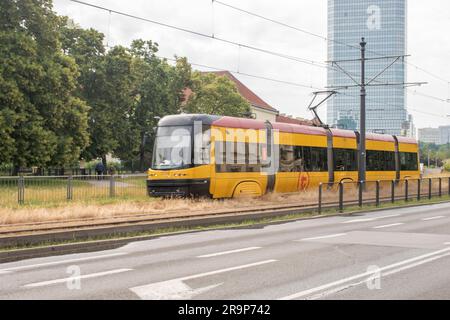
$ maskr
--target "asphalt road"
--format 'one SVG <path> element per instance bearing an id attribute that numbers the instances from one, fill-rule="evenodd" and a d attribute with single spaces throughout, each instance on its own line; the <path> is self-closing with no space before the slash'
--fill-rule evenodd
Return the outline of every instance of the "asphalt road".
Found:
<path id="1" fill-rule="evenodd" d="M 258 228 L 250 228 L 200 232 L 159 238 L 141 242 L 135 242 L 115 250 L 35 259 L 11 263 L 0 264 L 0 299 L 450 299 L 450 203 L 412 208 L 407 208 L 341 217 L 331 217 L 285 223 Z"/>

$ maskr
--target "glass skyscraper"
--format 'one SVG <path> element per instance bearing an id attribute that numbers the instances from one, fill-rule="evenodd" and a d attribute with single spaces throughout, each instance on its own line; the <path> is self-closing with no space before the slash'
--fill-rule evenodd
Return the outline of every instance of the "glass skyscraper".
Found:
<path id="1" fill-rule="evenodd" d="M 366 40 L 366 58 L 404 55 L 406 50 L 406 17 L 407 7 L 406 0 L 328 0 L 328 38 L 335 41 L 328 41 L 328 60 L 333 61 L 360 58 L 359 44 L 363 36 Z M 375 86 L 367 88 L 366 106 L 367 118 L 366 123 L 367 131 L 399 135 L 407 135 L 409 126 L 407 113 L 405 89 L 401 86 Z M 327 106 L 327 122 L 331 125 L 352 130 L 359 130 L 359 112 L 360 108 L 359 87 L 339 90 L 338 94 L 329 100 Z M 395 83 L 404 83 L 406 76 L 405 66 L 401 59 L 370 84 Z M 345 73 L 330 67 L 328 71 L 328 86 L 332 88 L 355 84 Z M 366 82 L 371 79 L 392 63 L 394 59 L 366 60 Z M 340 62 L 340 66 L 359 82 L 361 65 L 359 60 L 354 62 Z"/>

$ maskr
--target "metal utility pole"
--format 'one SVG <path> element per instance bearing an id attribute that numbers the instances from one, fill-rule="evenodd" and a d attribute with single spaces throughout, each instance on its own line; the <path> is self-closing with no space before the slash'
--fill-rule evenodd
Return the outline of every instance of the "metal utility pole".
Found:
<path id="1" fill-rule="evenodd" d="M 365 76 L 365 50 L 366 44 L 364 36 L 360 42 L 361 50 L 361 76 L 360 99 L 360 137 L 359 158 L 359 162 L 358 181 L 362 182 L 366 182 L 366 99 Z"/>
<path id="2" fill-rule="evenodd" d="M 364 184 L 366 180 L 366 97 L 367 95 L 366 88 L 370 86 L 401 86 L 405 87 L 409 86 L 426 84 L 426 82 L 404 83 L 372 83 L 378 78 L 397 62 L 402 59 L 404 59 L 408 55 L 388 56 L 366 58 L 365 56 L 367 43 L 364 37 L 361 37 L 360 48 L 361 55 L 360 59 L 352 59 L 336 61 L 327 61 L 330 63 L 340 71 L 347 75 L 355 84 L 351 85 L 345 85 L 337 87 L 326 87 L 328 88 L 332 88 L 333 93 L 338 90 L 356 87 L 360 87 L 360 139 L 358 153 L 358 161 L 359 165 L 358 174 L 358 180 Z M 365 62 L 371 60 L 380 60 L 382 59 L 393 59 L 393 61 L 382 70 L 370 79 L 371 80 L 366 81 Z M 356 80 L 354 76 L 342 68 L 338 63 L 359 62 L 361 63 L 361 77 L 360 81 Z"/>

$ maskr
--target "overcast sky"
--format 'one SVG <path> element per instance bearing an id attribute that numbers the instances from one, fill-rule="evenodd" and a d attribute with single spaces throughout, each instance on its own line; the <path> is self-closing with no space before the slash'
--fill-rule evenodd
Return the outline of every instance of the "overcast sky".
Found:
<path id="1" fill-rule="evenodd" d="M 159 55 L 170 58 L 174 56 L 186 56 L 190 62 L 235 71 L 323 88 L 326 84 L 326 69 L 296 62 L 204 38 L 99 10 L 65 0 L 54 0 L 54 8 L 57 13 L 68 16 L 84 28 L 92 27 L 104 33 L 109 45 L 129 45 L 132 40 L 137 38 L 148 39 L 158 42 L 160 50 Z M 237 12 L 208 0 L 84 0 L 86 2 L 207 34 L 213 34 L 221 38 L 319 62 L 326 62 L 326 41 Z M 450 0 L 408 0 L 408 46 L 409 62 L 450 81 Z M 221 0 L 224 2 L 298 27 L 326 37 L 327 23 L 327 0 Z M 408 81 L 425 81 L 430 83 L 422 87 L 412 88 L 408 91 L 407 104 L 418 128 L 450 124 L 450 103 L 417 95 L 414 91 L 443 99 L 450 99 L 450 84 L 410 66 L 408 70 Z M 313 117 L 306 109 L 314 89 L 304 88 L 238 75 L 236 76 L 262 98 L 282 113 L 308 118 Z M 326 119 L 324 106 L 320 113 Z"/>

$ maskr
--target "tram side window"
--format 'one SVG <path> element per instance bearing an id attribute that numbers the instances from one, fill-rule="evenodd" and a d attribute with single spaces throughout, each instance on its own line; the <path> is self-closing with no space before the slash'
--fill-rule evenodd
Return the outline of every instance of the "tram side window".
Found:
<path id="1" fill-rule="evenodd" d="M 384 151 L 367 150 L 367 154 L 366 158 L 367 162 L 367 171 L 395 171 L 395 156 L 394 152 Z"/>
<path id="2" fill-rule="evenodd" d="M 327 149 L 325 148 L 280 145 L 280 161 L 279 172 L 302 172 L 304 171 L 315 172 L 327 171 Z"/>
<path id="3" fill-rule="evenodd" d="M 305 162 L 305 170 L 312 172 L 318 172 L 327 171 L 327 148 L 309 147 L 303 147 L 303 158 Z"/>
<path id="4" fill-rule="evenodd" d="M 279 145 L 280 149 L 279 156 L 280 160 L 279 161 L 279 171 L 282 172 L 295 172 L 294 159 L 295 161 L 294 154 L 294 146 L 284 145 Z"/>
<path id="5" fill-rule="evenodd" d="M 357 171 L 357 151 L 353 149 L 334 149 L 334 170 L 337 171 Z"/>
<path id="6" fill-rule="evenodd" d="M 259 144 L 253 143 L 223 142 L 216 142 L 215 147 L 215 152 L 216 172 L 259 172 L 261 167 L 261 149 Z"/>
<path id="7" fill-rule="evenodd" d="M 417 153 L 401 152 L 400 155 L 400 169 L 403 171 L 414 171 L 418 170 L 418 162 Z"/>
<path id="8" fill-rule="evenodd" d="M 395 152 L 384 152 L 385 158 L 386 171 L 394 171 L 396 170 L 395 165 Z"/>

